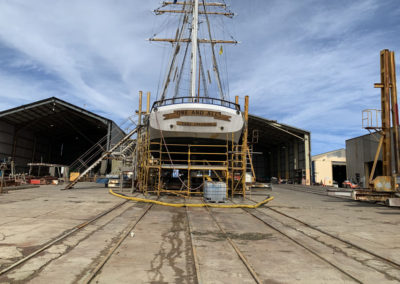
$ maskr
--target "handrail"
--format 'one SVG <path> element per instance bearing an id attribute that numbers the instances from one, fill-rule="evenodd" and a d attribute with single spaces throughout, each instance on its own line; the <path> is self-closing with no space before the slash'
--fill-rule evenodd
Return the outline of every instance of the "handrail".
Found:
<path id="1" fill-rule="evenodd" d="M 216 98 L 206 97 L 193 97 L 189 96 L 191 97 L 184 97 L 168 98 L 163 100 L 155 101 L 153 104 L 152 109 L 162 106 L 170 105 L 174 104 L 193 103 L 199 103 L 215 105 L 219 105 L 240 111 L 240 105 L 229 101 Z"/>

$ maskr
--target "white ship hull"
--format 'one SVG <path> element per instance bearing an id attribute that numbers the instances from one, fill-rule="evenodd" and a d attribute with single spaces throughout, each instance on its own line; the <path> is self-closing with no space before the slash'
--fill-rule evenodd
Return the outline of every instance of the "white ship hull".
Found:
<path id="1" fill-rule="evenodd" d="M 149 118 L 149 131 L 151 140 L 159 139 L 163 136 L 167 140 L 184 140 L 188 143 L 193 140 L 207 139 L 212 144 L 214 139 L 214 143 L 220 143 L 227 140 L 237 143 L 241 136 L 244 124 L 244 118 L 240 111 L 223 106 L 201 103 L 184 103 L 161 106 L 152 109 Z"/>

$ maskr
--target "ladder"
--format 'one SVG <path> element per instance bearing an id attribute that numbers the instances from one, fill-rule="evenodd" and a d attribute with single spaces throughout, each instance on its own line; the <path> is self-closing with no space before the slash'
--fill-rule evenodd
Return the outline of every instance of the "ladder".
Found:
<path id="1" fill-rule="evenodd" d="M 98 159 L 99 156 L 110 148 L 112 141 L 108 141 L 115 139 L 111 137 L 115 137 L 116 142 L 120 141 L 117 139 L 122 139 L 122 135 L 120 136 L 117 128 L 113 128 L 111 134 L 107 134 L 103 137 L 90 148 L 74 161 L 69 167 L 69 172 L 77 172 L 81 173 L 89 166 Z M 125 133 L 129 133 L 133 129 L 136 127 L 136 123 L 132 119 L 132 115 L 119 125 L 119 129 L 124 129 Z M 129 141 L 126 142 L 129 144 Z"/>
<path id="2" fill-rule="evenodd" d="M 132 130 L 117 143 L 108 151 L 103 153 L 100 158 L 99 158 L 82 172 L 78 177 L 67 185 L 64 189 L 70 189 L 82 178 L 87 174 L 96 166 L 103 160 L 111 154 L 116 149 L 122 145 L 127 141 L 129 140 L 132 135 L 138 131 L 139 127 L 138 125 L 137 127 Z"/>
<path id="3" fill-rule="evenodd" d="M 107 140 L 108 134 L 101 138 L 101 139 L 85 152 L 78 158 L 69 166 L 70 171 L 79 172 L 80 172 L 85 168 L 86 168 L 102 153 L 106 151 L 107 147 Z"/>

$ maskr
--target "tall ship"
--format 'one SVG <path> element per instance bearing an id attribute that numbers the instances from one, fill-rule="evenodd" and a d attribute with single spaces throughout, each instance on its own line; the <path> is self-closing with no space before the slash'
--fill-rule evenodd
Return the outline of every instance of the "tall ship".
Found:
<path id="1" fill-rule="evenodd" d="M 216 39 L 217 30 L 211 21 L 218 20 L 222 17 L 233 18 L 233 13 L 229 11 L 225 2 L 210 2 L 203 0 L 189 0 L 185 1 L 177 1 L 163 2 L 160 8 L 153 11 L 158 15 L 168 15 L 170 21 L 177 25 L 170 38 L 153 36 L 149 40 L 153 42 L 167 42 L 173 47 L 162 86 L 159 90 L 157 99 L 152 106 L 148 121 L 148 131 L 151 141 L 161 140 L 169 144 L 179 143 L 192 144 L 222 144 L 228 141 L 236 143 L 240 140 L 244 125 L 244 118 L 238 102 L 229 101 L 227 82 L 222 79 L 219 63 L 224 56 L 223 44 L 237 44 L 235 40 Z M 173 15 L 175 20 L 170 20 Z"/>

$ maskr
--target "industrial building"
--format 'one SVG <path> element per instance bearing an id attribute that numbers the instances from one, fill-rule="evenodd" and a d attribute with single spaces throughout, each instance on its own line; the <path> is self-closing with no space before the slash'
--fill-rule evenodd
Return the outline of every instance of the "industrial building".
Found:
<path id="1" fill-rule="evenodd" d="M 312 156 L 312 161 L 313 183 L 328 186 L 336 185 L 341 186 L 344 180 L 346 180 L 346 153 L 345 149 L 341 149 L 337 150 L 331 151 L 328 152 Z"/>
<path id="2" fill-rule="evenodd" d="M 346 149 L 347 171 L 347 175 L 348 179 L 356 183 L 365 188 L 368 187 L 368 182 L 373 165 L 375 156 L 378 148 L 380 136 L 378 133 L 372 133 L 346 140 Z M 376 167 L 373 178 L 377 177 L 382 175 L 382 152 L 380 152 L 378 158 Z M 394 151 L 391 151 L 392 155 L 392 169 L 395 166 Z"/>
<path id="3" fill-rule="evenodd" d="M 48 163 L 68 166 L 87 162 L 76 162 L 79 157 L 93 147 L 104 152 L 124 137 L 125 133 L 111 120 L 59 99 L 54 97 L 35 102 L 0 112 L 0 159 L 4 160 L 10 157 L 14 161 L 16 173 L 28 172 L 30 168 L 27 163 Z M 295 183 L 310 184 L 311 179 L 310 132 L 254 115 L 249 115 L 249 145 L 252 165 L 248 164 L 248 172 L 254 171 L 256 181 L 269 181 L 273 178 L 289 180 Z M 95 170 L 101 170 L 100 174 L 106 174 L 106 162 L 102 167 Z"/>
<path id="4" fill-rule="evenodd" d="M 120 139 L 124 133 L 113 121 L 52 96 L 51 98 L 42 100 L 0 112 L 0 160 L 10 159 L 14 162 L 16 173 L 27 173 L 29 169 L 28 163 L 35 163 L 64 165 L 66 166 L 70 165 L 79 157 L 94 145 L 103 139 L 105 142 L 98 146 L 107 150 L 111 144 Z"/>
<path id="5" fill-rule="evenodd" d="M 249 115 L 249 144 L 253 151 L 253 162 L 255 174 L 258 181 L 269 181 L 273 176 L 280 180 L 284 180 L 295 183 L 309 185 L 311 180 L 311 155 L 310 132 L 299 128 L 280 123 L 274 120 L 270 120 L 254 115 Z"/>

